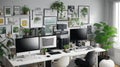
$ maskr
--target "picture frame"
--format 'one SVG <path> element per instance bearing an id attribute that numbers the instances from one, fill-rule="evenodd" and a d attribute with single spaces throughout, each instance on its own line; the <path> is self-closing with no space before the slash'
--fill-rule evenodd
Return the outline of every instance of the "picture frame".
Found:
<path id="1" fill-rule="evenodd" d="M 3 16 L 4 12 L 3 14 L 3 10 L 4 9 L 0 8 L 0 16 Z"/>
<path id="2" fill-rule="evenodd" d="M 67 10 L 63 10 L 62 12 L 59 12 L 57 17 L 58 19 L 58 21 L 67 21 L 68 19 L 68 15 Z"/>
<path id="3" fill-rule="evenodd" d="M 45 25 L 45 35 L 53 35 L 53 25 Z"/>
<path id="4" fill-rule="evenodd" d="M 44 25 L 56 25 L 57 21 L 57 17 L 50 16 L 52 17 L 44 17 Z"/>
<path id="5" fill-rule="evenodd" d="M 20 25 L 12 25 L 12 34 L 19 34 L 20 29 Z"/>
<path id="6" fill-rule="evenodd" d="M 79 5 L 78 8 L 78 17 L 79 17 L 81 21 L 80 22 L 84 24 L 89 24 L 90 14 L 90 6 L 86 5 Z"/>
<path id="7" fill-rule="evenodd" d="M 73 5 L 68 5 L 68 15 L 70 15 L 74 13 L 75 11 L 75 6 Z"/>
<path id="8" fill-rule="evenodd" d="M 0 34 L 6 34 L 7 33 L 7 29 L 5 25 L 1 26 L 0 27 Z"/>
<path id="9" fill-rule="evenodd" d="M 13 6 L 13 15 L 20 15 L 21 14 L 20 11 L 21 7 L 19 6 Z"/>
<path id="10" fill-rule="evenodd" d="M 57 16 L 57 10 L 49 9 L 45 8 L 47 9 L 44 9 L 44 16 Z"/>
<path id="11" fill-rule="evenodd" d="M 7 16 L 12 16 L 12 8 L 9 6 L 4 6 L 4 13 L 5 11 L 4 15 Z"/>
<path id="12" fill-rule="evenodd" d="M 21 17 L 20 22 L 21 27 L 25 28 L 29 28 L 29 19 L 27 18 L 22 18 Z"/>
<path id="13" fill-rule="evenodd" d="M 5 24 L 4 19 L 5 21 L 4 17 L 0 17 L 0 25 L 4 25 Z"/>
<path id="14" fill-rule="evenodd" d="M 18 17 L 6 17 L 5 20 L 6 24 L 14 25 L 15 24 L 19 24 L 20 20 Z"/>
<path id="15" fill-rule="evenodd" d="M 31 11 L 33 12 L 32 15 L 33 13 L 30 26 L 32 28 L 42 27 L 43 25 L 43 16 L 40 12 L 40 14 L 35 12 L 38 12 L 35 10 Z"/>

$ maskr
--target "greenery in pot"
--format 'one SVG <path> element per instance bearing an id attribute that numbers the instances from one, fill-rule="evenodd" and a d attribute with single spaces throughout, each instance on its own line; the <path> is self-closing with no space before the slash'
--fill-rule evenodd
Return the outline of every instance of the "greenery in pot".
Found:
<path id="1" fill-rule="evenodd" d="M 63 2 L 59 1 L 55 1 L 50 7 L 52 9 L 54 9 L 58 11 L 58 12 L 62 11 L 61 12 L 65 9 L 65 6 Z"/>
<path id="2" fill-rule="evenodd" d="M 26 6 L 24 5 L 22 8 L 22 10 L 23 14 L 27 14 L 30 9 Z"/>
<path id="3" fill-rule="evenodd" d="M 67 44 L 63 46 L 64 50 L 64 52 L 68 52 L 69 46 L 70 48 L 69 44 Z"/>
<path id="4" fill-rule="evenodd" d="M 99 22 L 101 23 L 95 23 L 94 25 L 96 29 L 95 30 L 94 35 L 95 33 L 95 38 L 94 38 L 96 43 L 99 43 L 102 48 L 106 50 L 105 56 L 108 56 L 107 53 L 108 50 L 113 47 L 114 40 L 113 42 L 112 38 L 116 36 L 117 30 L 115 27 L 109 25 L 104 22 Z"/>
<path id="5" fill-rule="evenodd" d="M 27 36 L 28 36 L 30 32 L 30 29 L 24 28 L 23 31 L 26 37 Z"/>

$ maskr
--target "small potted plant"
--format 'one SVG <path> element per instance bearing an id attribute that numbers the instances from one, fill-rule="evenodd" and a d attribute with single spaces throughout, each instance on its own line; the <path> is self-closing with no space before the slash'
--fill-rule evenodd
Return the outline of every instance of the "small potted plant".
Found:
<path id="1" fill-rule="evenodd" d="M 41 48 L 41 53 L 42 55 L 46 55 L 47 49 L 48 48 L 43 48 L 42 50 Z"/>
<path id="2" fill-rule="evenodd" d="M 24 5 L 22 8 L 22 12 L 24 15 L 29 14 L 27 13 L 31 10 L 26 6 Z"/>
<path id="3" fill-rule="evenodd" d="M 69 52 L 69 44 L 67 44 L 63 46 L 64 48 L 64 52 Z"/>
<path id="4" fill-rule="evenodd" d="M 65 6 L 63 2 L 59 1 L 55 1 L 50 7 L 52 9 L 54 9 L 58 11 L 58 12 L 62 11 L 61 12 L 65 9 Z"/>
<path id="5" fill-rule="evenodd" d="M 24 36 L 29 36 L 30 31 L 31 30 L 26 28 L 24 29 L 23 30 L 24 34 L 26 35 Z"/>

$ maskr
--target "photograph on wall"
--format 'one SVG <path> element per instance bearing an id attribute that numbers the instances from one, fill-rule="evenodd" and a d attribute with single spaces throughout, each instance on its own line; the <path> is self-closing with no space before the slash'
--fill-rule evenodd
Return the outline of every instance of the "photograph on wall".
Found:
<path id="1" fill-rule="evenodd" d="M 13 6 L 13 15 L 20 15 L 20 6 Z"/>
<path id="2" fill-rule="evenodd" d="M 33 28 L 42 27 L 43 25 L 43 16 L 40 12 L 40 14 L 37 12 L 36 14 L 36 10 L 33 10 L 33 14 L 32 12 L 33 16 L 32 14 L 33 18 L 32 16 L 30 27 Z"/>
<path id="3" fill-rule="evenodd" d="M 73 5 L 68 5 L 68 14 L 70 15 L 74 13 L 75 11 L 75 6 Z"/>
<path id="4" fill-rule="evenodd" d="M 20 28 L 20 26 L 18 25 L 12 25 L 12 34 L 19 34 Z"/>
<path id="5" fill-rule="evenodd" d="M 44 17 L 44 25 L 56 25 L 57 21 L 57 17 Z"/>
<path id="6" fill-rule="evenodd" d="M 58 20 L 62 20 L 65 21 L 66 20 L 67 22 L 68 18 L 67 10 L 63 10 L 63 11 L 58 13 Z"/>
<path id="7" fill-rule="evenodd" d="M 21 27 L 25 28 L 29 28 L 29 19 L 27 18 L 21 18 Z"/>
<path id="8" fill-rule="evenodd" d="M 4 25 L 4 18 L 2 17 L 0 17 L 0 25 Z"/>
<path id="9" fill-rule="evenodd" d="M 5 6 L 4 9 L 5 14 L 4 12 L 5 16 L 11 16 L 12 14 L 12 8 L 8 6 Z"/>
<path id="10" fill-rule="evenodd" d="M 49 9 L 44 9 L 44 16 L 57 16 L 57 10 Z"/>
<path id="11" fill-rule="evenodd" d="M 80 22 L 84 24 L 88 24 L 89 22 L 90 9 L 90 7 L 89 6 L 79 5 L 78 8 L 78 15 L 80 19 Z"/>
<path id="12" fill-rule="evenodd" d="M 5 20 L 6 24 L 12 24 L 10 25 L 19 24 L 20 19 L 17 17 L 6 17 Z"/>
<path id="13" fill-rule="evenodd" d="M 45 35 L 52 35 L 53 33 L 53 25 L 45 25 Z"/>
<path id="14" fill-rule="evenodd" d="M 6 26 L 0 26 L 0 34 L 6 34 Z"/>
<path id="15" fill-rule="evenodd" d="M 3 16 L 3 10 L 4 9 L 0 8 L 0 16 Z"/>

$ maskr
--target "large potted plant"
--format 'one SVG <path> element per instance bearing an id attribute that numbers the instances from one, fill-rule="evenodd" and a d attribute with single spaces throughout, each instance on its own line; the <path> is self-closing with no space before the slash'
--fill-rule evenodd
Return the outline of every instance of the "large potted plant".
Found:
<path id="1" fill-rule="evenodd" d="M 114 62 L 113 61 L 109 59 L 108 52 L 109 49 L 113 47 L 113 42 L 114 44 L 113 37 L 115 37 L 116 36 L 117 30 L 115 27 L 109 25 L 104 22 L 99 22 L 101 23 L 96 23 L 94 24 L 95 28 L 95 33 L 94 31 L 95 37 L 96 38 L 94 38 L 96 43 L 100 43 L 99 44 L 102 48 L 106 50 L 106 52 L 105 52 L 100 56 L 100 60 L 104 59 L 102 62 L 102 63 L 99 64 L 104 65 L 102 64 L 103 62 L 107 62 L 111 61 L 112 62 L 107 64 L 113 66 L 114 66 Z M 107 65 L 106 63 L 103 67 Z"/>

